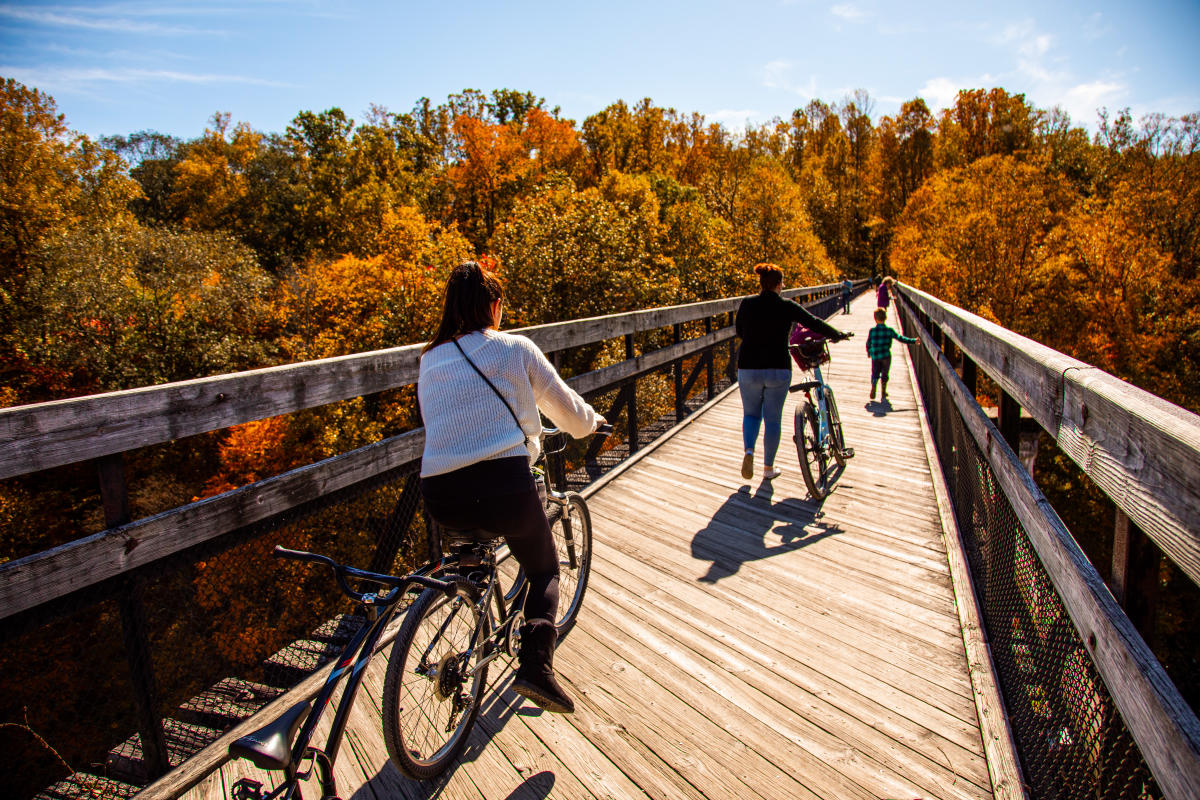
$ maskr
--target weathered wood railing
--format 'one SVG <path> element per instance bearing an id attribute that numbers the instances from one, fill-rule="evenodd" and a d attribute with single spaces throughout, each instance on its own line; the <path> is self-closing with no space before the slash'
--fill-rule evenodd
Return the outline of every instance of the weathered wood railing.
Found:
<path id="1" fill-rule="evenodd" d="M 1114 590 L 1128 606 L 1138 607 L 1128 552 L 1144 549 L 1119 538 L 1144 534 L 1194 582 L 1200 581 L 1200 418 L 1094 368 L 908 286 L 902 286 L 901 310 L 924 339 L 918 374 L 962 534 L 972 558 L 973 577 L 996 656 L 1009 713 L 1029 783 L 1061 786 L 1067 775 L 1064 752 L 1072 747 L 1096 791 L 1111 791 L 1104 781 L 1130 781 L 1113 796 L 1140 797 L 1135 769 L 1120 766 L 1121 719 L 1162 792 L 1170 798 L 1200 798 L 1200 722 L 1016 455 L 1023 408 L 1118 508 Z M 980 369 L 996 384 L 1000 392 L 998 428 L 975 400 Z M 1149 560 L 1155 571 L 1141 580 L 1157 582 L 1157 560 Z M 1026 563 L 1034 558 L 1040 563 L 1044 578 Z M 1106 711 L 1108 695 L 1120 718 Z M 978 452 L 978 463 L 964 453 Z"/>
<path id="2" fill-rule="evenodd" d="M 107 527 L 90 536 L 0 565 L 0 629 L 26 629 L 44 624 L 86 592 L 118 598 L 148 780 L 164 773 L 173 761 L 163 734 L 162 699 L 158 697 L 138 576 L 190 564 L 205 547 L 255 531 L 319 499 L 403 469 L 414 470 L 423 447 L 423 430 L 417 429 L 243 487 L 136 520 L 130 520 L 124 463 L 130 451 L 247 423 L 411 385 L 417 379 L 420 344 L 386 350 L 82 398 L 0 410 L 0 480 L 87 461 L 96 464 Z M 623 338 L 625 358 L 618 363 L 571 377 L 568 382 L 585 397 L 617 392 L 611 408 L 599 408 L 612 420 L 623 413 L 626 424 L 620 428 L 630 453 L 638 449 L 638 379 L 669 368 L 673 373 L 675 415 L 681 418 L 701 376 L 708 396 L 713 396 L 716 353 L 733 347 L 732 315 L 742 298 L 725 299 L 545 325 L 520 330 L 553 357 L 576 348 Z M 839 300 L 839 283 L 784 292 L 821 315 L 829 314 Z M 221 760 L 224 743 L 261 722 L 256 716 L 236 724 L 206 749 L 208 769 Z M 670 344 L 637 354 L 635 337 L 656 332 Z M 732 380 L 732 357 L 724 365 Z M 685 377 L 685 360 L 695 365 Z M 204 775 L 201 765 L 189 774 Z"/>

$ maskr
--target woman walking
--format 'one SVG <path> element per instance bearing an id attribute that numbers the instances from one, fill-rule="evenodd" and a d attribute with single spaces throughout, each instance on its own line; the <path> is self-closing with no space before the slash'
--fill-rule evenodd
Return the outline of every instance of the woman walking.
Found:
<path id="1" fill-rule="evenodd" d="M 499 332 L 504 292 L 498 279 L 473 261 L 454 268 L 447 281 L 443 313 L 437 332 L 420 357 L 418 396 L 426 434 L 421 470 L 421 488 L 427 511 L 440 524 L 451 529 L 480 528 L 503 536 L 529 581 L 514 690 L 549 712 L 572 712 L 574 703 L 556 681 L 552 659 L 557 637 L 554 621 L 558 605 L 559 569 L 557 551 L 529 465 L 540 455 L 541 410 L 561 429 L 579 439 L 606 421 L 574 391 L 568 387 L 538 347 L 526 337 Z"/>
<path id="2" fill-rule="evenodd" d="M 744 414 L 743 427 L 744 454 L 741 471 L 742 477 L 748 480 L 754 476 L 754 455 L 760 427 L 764 427 L 763 478 L 769 480 L 781 474 L 774 464 L 781 437 L 783 407 L 791 377 L 791 362 L 788 350 L 788 338 L 793 324 L 797 323 L 834 341 L 846 338 L 850 335 L 837 330 L 793 301 L 782 298 L 783 272 L 774 264 L 762 263 L 755 266 L 761 285 L 761 292 L 742 301 L 735 318 L 736 333 L 742 340 L 738 355 L 738 379 Z"/>

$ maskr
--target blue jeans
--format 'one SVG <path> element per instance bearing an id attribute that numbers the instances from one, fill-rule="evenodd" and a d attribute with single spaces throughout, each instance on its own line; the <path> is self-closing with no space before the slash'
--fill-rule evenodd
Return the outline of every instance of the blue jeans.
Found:
<path id="1" fill-rule="evenodd" d="M 744 409 L 743 428 L 744 447 L 746 451 L 754 451 L 760 425 L 764 422 L 764 464 L 772 466 L 781 440 L 782 412 L 791 378 L 790 369 L 738 369 L 739 388 Z"/>

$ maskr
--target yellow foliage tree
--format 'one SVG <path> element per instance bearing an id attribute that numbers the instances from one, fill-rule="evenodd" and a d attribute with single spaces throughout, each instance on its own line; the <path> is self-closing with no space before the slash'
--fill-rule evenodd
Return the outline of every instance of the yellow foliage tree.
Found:
<path id="1" fill-rule="evenodd" d="M 1055 315 L 1045 314 L 1048 298 L 1058 276 L 1042 251 L 1046 238 L 1070 208 L 1074 197 L 1061 178 L 1046 173 L 1035 165 L 1006 156 L 988 156 L 963 167 L 937 174 L 913 194 L 895 228 L 890 264 L 902 279 L 949 302 L 1039 339 L 1054 325 Z"/>

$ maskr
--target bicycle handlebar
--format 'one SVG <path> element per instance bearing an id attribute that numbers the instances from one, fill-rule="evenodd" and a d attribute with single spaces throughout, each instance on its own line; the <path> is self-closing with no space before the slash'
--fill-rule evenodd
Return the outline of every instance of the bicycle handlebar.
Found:
<path id="1" fill-rule="evenodd" d="M 329 566 L 334 570 L 337 583 L 343 593 L 359 602 L 367 603 L 367 593 L 355 591 L 349 584 L 347 578 L 355 578 L 386 586 L 394 587 L 392 591 L 379 598 L 379 602 L 386 604 L 395 600 L 412 585 L 435 589 L 445 592 L 449 595 L 456 593 L 457 588 L 454 583 L 414 574 L 395 576 L 367 571 L 341 564 L 326 556 L 309 552 L 293 550 L 277 545 L 274 549 L 274 556 L 282 558 L 319 563 Z"/>

